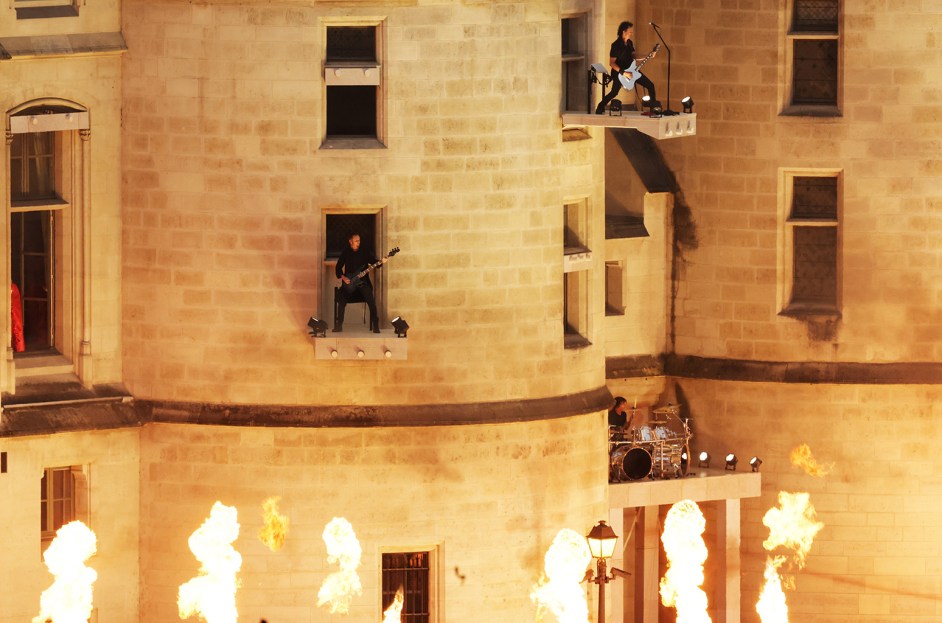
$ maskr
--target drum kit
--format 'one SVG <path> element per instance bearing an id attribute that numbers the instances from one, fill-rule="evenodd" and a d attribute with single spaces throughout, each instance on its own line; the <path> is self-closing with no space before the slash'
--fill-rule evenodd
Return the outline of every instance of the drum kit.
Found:
<path id="1" fill-rule="evenodd" d="M 649 425 L 631 428 L 627 433 L 619 427 L 609 427 L 610 482 L 638 481 L 647 478 L 656 479 L 679 478 L 687 474 L 690 440 L 692 436 L 687 420 L 682 419 L 679 414 L 680 409 L 679 405 L 670 405 L 653 410 Z"/>

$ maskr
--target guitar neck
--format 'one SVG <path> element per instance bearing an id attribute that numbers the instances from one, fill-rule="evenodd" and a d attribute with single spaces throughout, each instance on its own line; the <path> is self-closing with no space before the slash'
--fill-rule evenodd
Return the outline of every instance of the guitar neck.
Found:
<path id="1" fill-rule="evenodd" d="M 380 260 L 367 266 L 361 271 L 357 275 L 358 278 L 361 278 L 367 274 L 371 270 L 383 263 L 383 260 L 388 259 L 388 255 L 381 260 Z"/>

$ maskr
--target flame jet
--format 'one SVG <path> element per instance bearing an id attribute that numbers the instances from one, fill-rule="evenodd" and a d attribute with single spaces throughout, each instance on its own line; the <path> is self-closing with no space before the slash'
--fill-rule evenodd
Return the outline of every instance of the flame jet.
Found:
<path id="1" fill-rule="evenodd" d="M 404 600 L 403 586 L 400 586 L 395 596 L 393 601 L 384 612 L 383 623 L 401 623 L 401 612 L 403 608 Z"/>
<path id="2" fill-rule="evenodd" d="M 278 551 L 283 547 L 287 534 L 289 522 L 288 518 L 279 512 L 278 503 L 281 498 L 276 496 L 266 499 L 263 503 L 263 517 L 264 523 L 262 528 L 259 533 L 259 539 L 272 551 Z"/>
<path id="3" fill-rule="evenodd" d="M 561 529 L 545 554 L 544 563 L 545 578 L 532 589 L 531 598 L 538 606 L 537 620 L 542 620 L 542 611 L 547 610 L 553 614 L 559 623 L 588 623 L 588 607 L 585 594 L 580 585 L 586 574 L 587 567 L 591 561 L 591 555 L 585 537 L 570 529 Z"/>
<path id="4" fill-rule="evenodd" d="M 97 537 L 82 521 L 73 521 L 61 527 L 57 532 L 56 536 L 43 555 L 44 562 L 55 579 L 52 585 L 41 594 L 40 603 L 41 613 L 32 619 L 32 623 L 44 623 L 51 620 L 57 623 L 86 623 L 92 613 L 93 595 L 93 584 L 97 578 L 97 572 L 83 563 L 97 552 Z"/>
<path id="5" fill-rule="evenodd" d="M 769 528 L 769 536 L 763 543 L 763 547 L 770 552 L 783 549 L 789 553 L 768 557 L 764 574 L 765 582 L 756 609 L 760 616 L 761 623 L 788 623 L 788 610 L 783 587 L 789 583 L 782 580 L 780 569 L 787 565 L 797 570 L 803 568 L 816 534 L 824 527 L 823 523 L 817 521 L 814 508 L 810 503 L 810 495 L 804 492 L 792 493 L 781 491 L 778 495 L 779 508 L 770 508 L 763 518 L 763 524 Z"/>
<path id="6" fill-rule="evenodd" d="M 690 500 L 683 500 L 673 505 L 666 516 L 661 540 L 664 546 L 668 566 L 664 576 L 660 582 L 660 592 L 662 604 L 676 609 L 676 623 L 712 623 L 707 610 L 708 603 L 706 594 L 701 587 L 704 581 L 704 573 L 703 566 L 708 554 L 702 535 L 705 530 L 705 519 L 697 504 Z"/>
<path id="7" fill-rule="evenodd" d="M 318 593 L 317 605 L 329 604 L 329 613 L 348 614 L 353 595 L 362 594 L 362 587 L 357 571 L 361 561 L 362 550 L 352 526 L 347 519 L 334 517 L 325 527 L 323 536 L 328 552 L 328 563 L 339 562 L 340 570 L 331 574 L 324 580 Z"/>
<path id="8" fill-rule="evenodd" d="M 201 615 L 207 623 L 236 623 L 238 616 L 235 599 L 238 583 L 237 574 L 241 567 L 242 557 L 231 545 L 240 536 L 237 508 L 227 506 L 217 501 L 213 506 L 209 516 L 204 522 L 189 538 L 189 547 L 200 564 L 199 575 L 180 586 L 178 596 L 178 609 L 180 618 L 185 619 L 195 614 Z"/>
<path id="9" fill-rule="evenodd" d="M 793 465 L 800 468 L 807 474 L 814 477 L 822 477 L 828 474 L 833 466 L 832 464 L 824 465 L 820 465 L 813 456 L 810 447 L 806 444 L 801 444 L 793 449 L 790 454 L 790 460 Z"/>

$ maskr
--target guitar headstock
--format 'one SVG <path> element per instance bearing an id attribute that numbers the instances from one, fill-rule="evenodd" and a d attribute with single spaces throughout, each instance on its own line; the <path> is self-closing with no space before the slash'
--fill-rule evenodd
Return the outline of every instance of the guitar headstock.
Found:
<path id="1" fill-rule="evenodd" d="M 387 257 L 391 257 L 396 255 L 400 250 L 400 248 L 398 247 L 393 247 L 395 248 L 391 249 L 387 255 Z"/>
<path id="2" fill-rule="evenodd" d="M 658 52 L 661 46 L 661 43 L 656 43 L 653 48 L 652 53 L 654 53 Z"/>

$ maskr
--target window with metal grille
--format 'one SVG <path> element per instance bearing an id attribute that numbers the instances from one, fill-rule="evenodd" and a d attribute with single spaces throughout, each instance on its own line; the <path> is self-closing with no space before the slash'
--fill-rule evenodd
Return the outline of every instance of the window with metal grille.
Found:
<path id="1" fill-rule="evenodd" d="M 392 604 L 398 591 L 402 591 L 403 604 L 400 616 L 401 623 L 431 623 L 431 613 L 430 552 L 423 552 L 382 553 L 382 605 L 383 613 Z"/>
<path id="2" fill-rule="evenodd" d="M 840 231 L 839 207 L 840 179 L 837 174 L 807 175 L 786 173 L 786 180 L 790 188 L 790 203 L 786 223 L 786 236 L 791 258 L 790 264 L 789 293 L 785 312 L 796 313 L 836 313 L 839 309 L 840 296 L 839 269 Z"/>
<path id="3" fill-rule="evenodd" d="M 783 114 L 798 115 L 839 115 L 840 97 L 841 57 L 840 51 L 841 41 L 840 25 L 841 7 L 840 0 L 792 0 L 790 27 L 787 37 L 790 49 L 789 66 L 790 79 L 789 98 Z"/>

